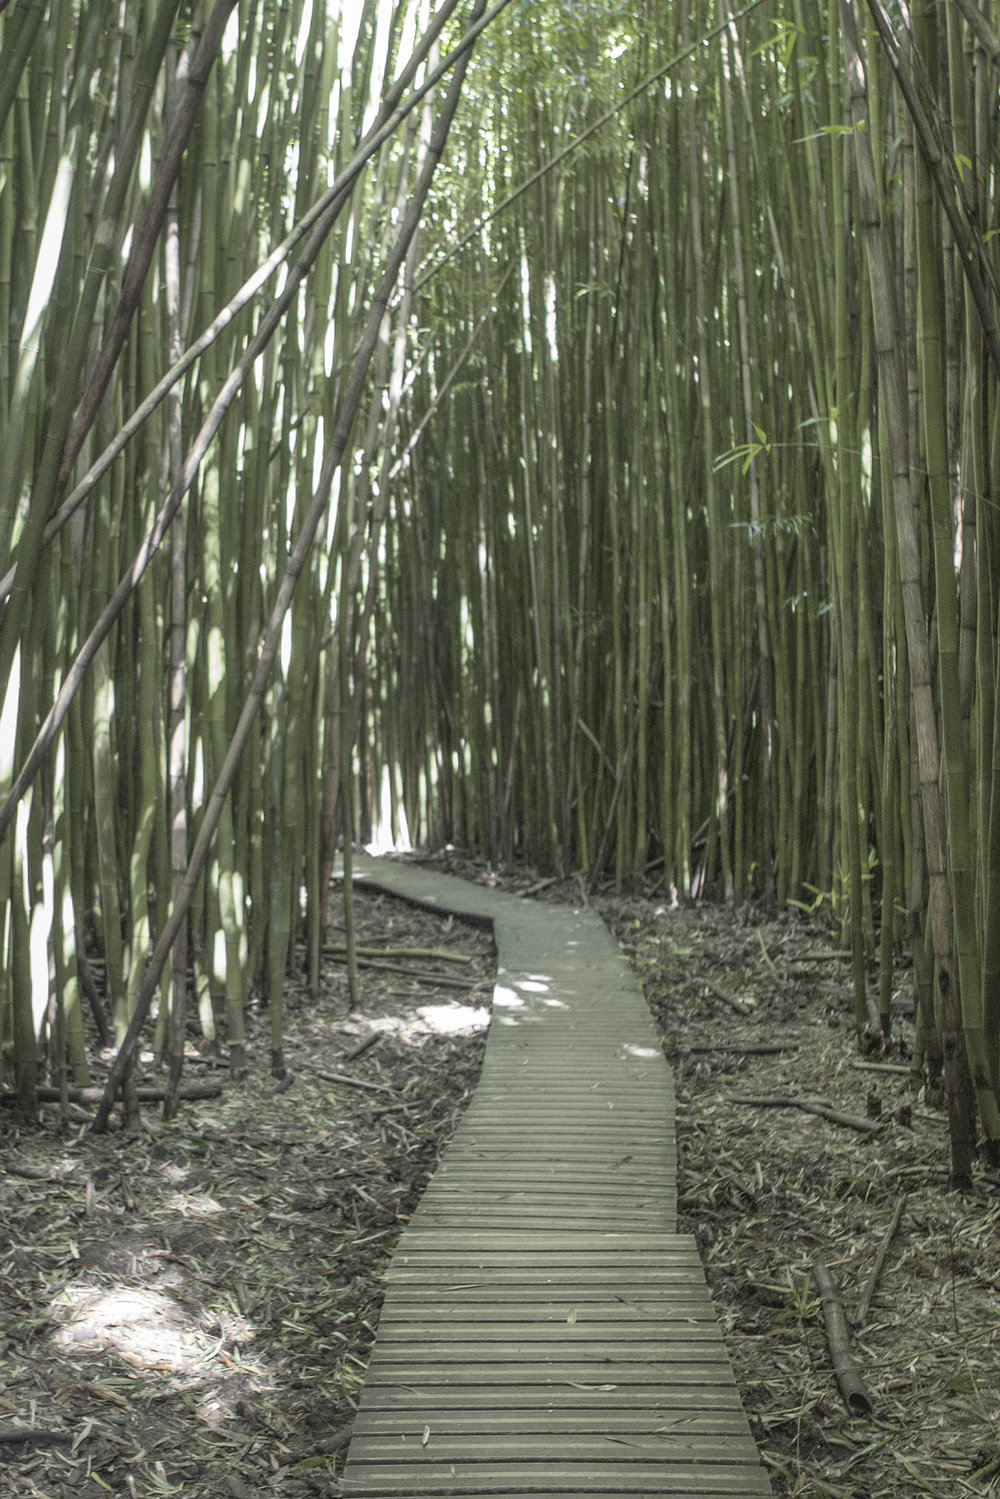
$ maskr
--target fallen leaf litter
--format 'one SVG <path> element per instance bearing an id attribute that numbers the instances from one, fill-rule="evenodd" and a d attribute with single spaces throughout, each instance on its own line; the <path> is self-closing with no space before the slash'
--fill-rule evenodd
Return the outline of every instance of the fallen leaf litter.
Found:
<path id="1" fill-rule="evenodd" d="M 383 897 L 359 894 L 359 939 L 374 948 L 445 948 L 472 959 L 467 988 L 430 987 L 426 970 L 466 978 L 465 966 L 410 957 L 363 969 L 360 1014 L 347 1015 L 346 980 L 336 951 L 327 954 L 318 1002 L 290 983 L 286 1053 L 292 1081 L 282 1092 L 265 1073 L 267 1014 L 252 1016 L 251 1074 L 219 1099 L 188 1104 L 170 1126 L 148 1105 L 140 1135 L 90 1138 L 83 1108 L 61 1136 L 47 1107 L 43 1129 L 19 1129 L 0 1115 L 5 1171 L 0 1186 L 0 1483 L 11 1496 L 78 1499 L 182 1492 L 189 1499 L 334 1496 L 380 1305 L 380 1273 L 477 1079 L 493 955 L 486 935 Z M 858 1065 L 846 968 L 826 932 L 796 916 L 761 923 L 754 912 L 591 897 L 634 961 L 677 1074 L 681 1229 L 696 1234 L 740 1388 L 778 1499 L 898 1499 L 905 1495 L 1000 1495 L 999 1183 L 985 1171 L 966 1197 L 948 1192 L 944 1116 L 908 1091 L 909 1018 L 897 1017 L 893 1057 Z M 826 1267 L 846 1314 L 851 1353 L 873 1403 L 870 1415 L 851 1413 L 838 1389 L 811 1266 Z M 543 899 L 584 900 L 579 881 L 540 881 L 529 871 L 493 874 L 451 852 L 437 866 Z M 216 1058 L 191 1059 L 188 1081 L 225 1076 Z"/>

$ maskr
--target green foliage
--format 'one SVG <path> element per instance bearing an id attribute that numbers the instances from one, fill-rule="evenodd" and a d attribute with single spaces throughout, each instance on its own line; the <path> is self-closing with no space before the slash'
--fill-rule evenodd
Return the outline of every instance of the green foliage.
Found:
<path id="1" fill-rule="evenodd" d="M 390 131 L 315 239 L 295 229 L 351 158 L 399 69 L 418 6 L 345 8 L 264 2 L 224 27 L 163 219 L 150 192 L 184 93 L 182 49 L 198 42 L 190 8 L 66 3 L 28 38 L 32 13 L 9 6 L 0 17 L 0 449 L 0 676 L 8 683 L 2 769 L 7 793 L 89 634 L 175 485 L 177 549 L 158 531 L 139 591 L 80 667 L 79 697 L 54 738 L 53 839 L 37 791 L 12 796 L 1 861 L 0 1035 L 18 1034 L 19 1077 L 32 1075 L 31 1024 L 55 1067 L 47 1025 L 50 947 L 67 1015 L 75 1004 L 65 932 L 106 962 L 121 1029 L 170 905 L 171 829 L 188 850 L 217 813 L 219 833 L 187 926 L 202 1023 L 239 1047 L 243 1009 L 255 985 L 272 1005 L 274 1067 L 281 1068 L 281 983 L 297 945 L 316 976 L 330 862 L 347 806 L 362 837 L 384 816 L 396 831 L 619 885 L 659 886 L 668 897 L 770 895 L 811 915 L 835 898 L 848 904 L 856 990 L 873 955 L 875 886 L 888 924 L 935 878 L 935 913 L 953 915 L 955 983 L 985 1131 L 994 1139 L 1000 1050 L 1000 794 L 992 753 L 997 700 L 994 454 L 998 343 L 989 296 L 997 185 L 976 164 L 995 160 L 997 120 L 969 107 L 962 19 L 921 12 L 912 43 L 935 58 L 910 93 L 890 37 L 853 40 L 854 6 L 842 7 L 843 35 L 809 6 L 760 7 L 723 26 L 714 8 L 516 0 L 478 44 L 458 117 L 363 376 L 350 373 L 380 310 L 374 291 L 428 152 L 441 93 Z M 324 542 L 303 561 L 266 690 L 250 688 L 296 543 L 324 485 Z M 224 812 L 210 798 L 246 708 L 263 713 Z M 339 465 L 323 462 L 348 395 L 360 410 Z M 181 482 L 182 464 L 225 388 L 229 403 Z M 231 309 L 163 391 L 170 365 L 225 308 Z M 237 307 L 246 279 L 289 233 L 297 236 Z M 117 455 L 85 481 L 85 471 L 137 409 Z M 941 138 L 938 155 L 909 149 L 928 118 Z M 939 795 L 941 859 L 921 852 Z M 907 495 L 926 501 L 907 557 Z M 440 37 L 446 51 L 469 21 L 458 6 Z M 892 375 L 911 373 L 904 423 Z M 106 390 L 94 379 L 100 350 L 112 350 Z M 151 261 L 127 281 L 148 227 Z"/>

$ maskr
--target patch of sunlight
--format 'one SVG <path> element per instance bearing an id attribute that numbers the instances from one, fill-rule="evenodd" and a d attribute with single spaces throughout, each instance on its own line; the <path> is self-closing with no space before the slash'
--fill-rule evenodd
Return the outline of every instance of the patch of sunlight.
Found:
<path id="1" fill-rule="evenodd" d="M 241 23 L 238 11 L 234 10 L 227 22 L 223 35 L 220 50 L 224 59 L 228 61 L 234 57 L 238 49 L 241 33 Z"/>
<path id="2" fill-rule="evenodd" d="M 526 355 L 530 356 L 533 351 L 531 333 L 531 284 L 528 260 L 526 254 L 522 248 L 521 261 L 521 292 L 522 306 L 521 327 L 523 347 Z"/>
<path id="3" fill-rule="evenodd" d="M 35 262 L 35 271 L 23 324 L 19 352 L 22 358 L 27 355 L 30 367 L 34 367 L 40 345 L 40 330 L 43 317 L 50 304 L 70 203 L 71 189 L 74 181 L 75 169 L 71 151 L 63 155 L 58 164 L 42 234 Z"/>
<path id="4" fill-rule="evenodd" d="M 494 989 L 493 998 L 494 1008 L 524 1009 L 527 1002 L 512 989 L 505 985 L 497 984 Z"/>
<path id="5" fill-rule="evenodd" d="M 54 883 L 51 861 L 45 860 L 42 867 L 43 900 L 35 905 L 30 922 L 28 948 L 32 1011 L 36 1035 L 49 1004 L 49 934 L 53 928 L 54 896 Z"/>
<path id="6" fill-rule="evenodd" d="M 293 640 L 293 620 L 292 611 L 288 609 L 282 622 L 280 650 L 282 676 L 287 680 L 291 663 Z"/>
<path id="7" fill-rule="evenodd" d="M 206 1219 L 214 1218 L 222 1215 L 224 1210 L 218 1202 L 207 1194 L 191 1194 L 175 1193 L 168 1199 L 167 1206 L 187 1217 Z"/>
<path id="8" fill-rule="evenodd" d="M 546 339 L 549 347 L 550 357 L 553 363 L 558 363 L 559 357 L 557 330 L 556 286 L 554 279 L 550 274 L 545 281 L 545 309 Z"/>
<path id="9" fill-rule="evenodd" d="M 490 1021 L 490 1012 L 484 1007 L 446 1001 L 441 1003 L 417 1007 L 411 1015 L 390 1015 L 371 1020 L 371 1028 L 383 1034 L 395 1036 L 414 1044 L 432 1035 L 448 1035 L 471 1034 L 486 1029 Z"/>
<path id="10" fill-rule="evenodd" d="M 306 5 L 300 23 L 298 36 L 296 40 L 295 59 L 296 70 L 301 68 L 308 44 L 312 21 L 312 5 Z"/>
<path id="11" fill-rule="evenodd" d="M 383 766 L 380 794 L 380 816 L 373 824 L 372 839 L 366 846 L 366 852 L 376 857 L 390 852 L 410 852 L 412 848 L 406 816 L 401 797 L 397 797 L 396 816 L 396 831 L 393 826 L 393 801 L 390 777 L 393 773 L 389 766 Z"/>
<path id="12" fill-rule="evenodd" d="M 417 1012 L 435 1034 L 466 1034 L 484 1029 L 489 1025 L 489 1012 L 485 1007 L 468 1005 L 457 1003 L 444 1003 L 419 1007 Z"/>
<path id="13" fill-rule="evenodd" d="M 369 99 L 366 107 L 362 125 L 362 134 L 367 132 L 378 111 L 378 106 L 383 92 L 384 72 L 389 53 L 389 42 L 394 14 L 394 7 L 391 0 L 379 0 L 376 13 L 376 34 L 372 52 L 378 63 L 372 68 L 369 86 Z"/>
<path id="14" fill-rule="evenodd" d="M 20 644 L 17 645 L 0 713 L 0 778 L 4 781 L 12 779 L 16 744 L 16 735 L 19 701 L 20 673 Z"/>
<path id="15" fill-rule="evenodd" d="M 212 1311 L 161 1291 L 135 1286 L 105 1287 L 79 1282 L 63 1288 L 52 1302 L 52 1314 L 58 1325 L 52 1336 L 57 1347 L 110 1350 L 135 1367 L 155 1372 L 183 1375 L 201 1374 L 222 1353 L 223 1345 L 236 1346 L 254 1341 L 255 1331 L 242 1317 L 226 1314 L 224 1330 Z"/>
<path id="16" fill-rule="evenodd" d="M 186 1180 L 190 1173 L 190 1166 L 169 1162 L 160 1164 L 156 1168 L 158 1174 L 171 1181 L 178 1183 Z"/>
<path id="17" fill-rule="evenodd" d="M 515 987 L 523 992 L 543 994 L 547 993 L 549 988 L 549 980 L 543 980 L 542 976 L 530 976 L 526 978 L 514 981 Z"/>

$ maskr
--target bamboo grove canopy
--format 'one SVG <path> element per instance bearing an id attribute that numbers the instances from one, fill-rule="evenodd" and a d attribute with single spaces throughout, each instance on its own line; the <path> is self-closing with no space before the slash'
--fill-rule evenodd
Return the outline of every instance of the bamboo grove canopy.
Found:
<path id="1" fill-rule="evenodd" d="M 645 0 L 627 17 L 613 0 L 282 0 L 55 0 L 0 3 L 0 832 L 2 1079 L 29 1108 L 40 1069 L 84 1083 L 95 1043 L 118 1050 L 97 1126 L 103 1127 L 142 1033 L 177 1085 L 189 1017 L 242 1068 L 250 994 L 268 1005 L 274 1072 L 282 1073 L 282 989 L 293 960 L 316 988 L 334 850 L 359 836 L 466 845 L 486 857 L 693 896 L 828 908 L 851 946 L 858 1034 L 869 1024 L 869 976 L 888 1032 L 893 952 L 908 944 L 920 1003 L 918 1040 L 929 1086 L 945 1084 L 955 1180 L 968 1180 L 977 1139 L 1000 1152 L 1000 682 L 1000 203 L 995 169 L 1000 42 L 992 0 L 924 0 L 913 9 L 870 0 L 753 0 L 743 8 Z"/>

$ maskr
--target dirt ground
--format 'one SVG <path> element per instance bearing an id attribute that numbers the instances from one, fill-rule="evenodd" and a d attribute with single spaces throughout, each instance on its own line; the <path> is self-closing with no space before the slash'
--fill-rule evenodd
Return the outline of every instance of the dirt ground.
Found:
<path id="1" fill-rule="evenodd" d="M 52 1105 L 28 1128 L 0 1115 L 0 1492 L 46 1499 L 139 1499 L 182 1494 L 188 1499 L 307 1499 L 335 1494 L 379 1309 L 381 1271 L 477 1079 L 493 972 L 492 944 L 481 931 L 380 896 L 358 894 L 359 942 L 371 948 L 357 1011 L 351 1013 L 342 963 L 329 953 L 318 998 L 289 985 L 286 1080 L 268 1077 L 267 1013 L 252 1016 L 249 1075 L 238 1084 L 191 1039 L 188 1082 L 222 1081 L 221 1097 L 188 1103 L 169 1125 L 147 1104 L 140 1134 L 91 1137 L 83 1106 L 63 1125 Z M 909 1017 L 900 1013 L 889 1071 L 858 1065 L 846 964 L 816 922 L 708 907 L 673 909 L 651 899 L 591 898 L 633 960 L 678 1076 L 681 1228 L 697 1236 L 751 1424 L 778 1497 L 892 1499 L 907 1495 L 1000 1495 L 999 1180 L 985 1172 L 968 1196 L 948 1192 L 946 1125 L 908 1086 Z M 881 1252 L 885 1262 L 848 1340 L 859 1388 L 849 1412 L 834 1372 L 812 1262 L 826 1265 L 851 1323 Z M 527 870 L 490 874 L 450 852 L 436 864 L 538 899 L 584 899 L 577 883 L 543 884 Z M 907 1007 L 906 971 L 898 974 L 899 1008 Z"/>

